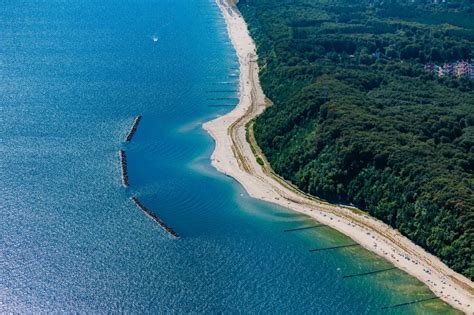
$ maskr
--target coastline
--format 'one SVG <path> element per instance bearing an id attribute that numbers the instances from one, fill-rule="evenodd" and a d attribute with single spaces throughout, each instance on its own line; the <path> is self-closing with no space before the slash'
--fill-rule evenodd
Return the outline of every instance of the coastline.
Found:
<path id="1" fill-rule="evenodd" d="M 415 277 L 429 287 L 432 292 L 441 299 L 455 308 L 469 314 L 474 314 L 474 283 L 462 275 L 453 271 L 437 258 L 418 246 L 386 224 L 366 214 L 351 208 L 329 204 L 301 192 L 286 182 L 275 174 L 259 150 L 247 141 L 247 124 L 264 111 L 268 104 L 259 82 L 256 47 L 248 32 L 246 23 L 233 3 L 234 0 L 216 0 L 226 22 L 229 36 L 238 56 L 240 67 L 240 103 L 230 112 L 204 124 L 204 129 L 214 138 L 216 145 L 211 158 L 213 166 L 219 171 L 236 179 L 252 197 L 274 203 L 311 217 L 348 236 L 365 248 L 384 258 L 398 268 Z M 265 162 L 264 168 L 258 164 L 253 149 Z M 252 133 L 249 140 L 252 142 Z"/>

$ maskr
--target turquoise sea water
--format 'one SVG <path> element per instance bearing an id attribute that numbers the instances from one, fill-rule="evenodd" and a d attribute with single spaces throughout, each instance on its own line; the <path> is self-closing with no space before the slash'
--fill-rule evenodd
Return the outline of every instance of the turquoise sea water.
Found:
<path id="1" fill-rule="evenodd" d="M 386 262 L 362 249 L 354 248 L 309 254 L 308 249 L 348 243 L 349 239 L 324 227 L 285 234 L 282 230 L 315 224 L 311 220 L 282 208 L 251 199 L 235 181 L 215 171 L 209 164 L 214 141 L 200 128 L 203 122 L 228 111 L 231 107 L 210 107 L 217 104 L 236 104 L 236 100 L 207 100 L 211 98 L 236 98 L 238 64 L 218 9 L 212 1 L 200 0 L 3 0 L 0 6 L 0 232 L 0 312 L 105 312 L 158 313 L 221 312 L 359 314 L 366 313 L 449 313 L 454 311 L 438 300 L 395 309 L 381 310 L 385 306 L 429 297 L 433 294 L 419 282 L 397 270 L 366 277 L 343 279 L 343 275 L 390 267 Z M 183 237 L 174 241 L 131 203 L 128 196 L 136 196 Z M 130 188 L 121 187 L 118 149 L 124 149 L 128 156 Z M 131 144 L 122 143 L 134 118 L 138 113 L 144 116 Z M 214 85 L 224 81 L 234 81 L 229 85 Z"/>

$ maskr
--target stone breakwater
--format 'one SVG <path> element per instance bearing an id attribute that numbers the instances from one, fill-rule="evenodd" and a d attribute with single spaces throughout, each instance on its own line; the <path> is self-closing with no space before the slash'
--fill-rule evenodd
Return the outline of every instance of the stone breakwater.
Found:
<path id="1" fill-rule="evenodd" d="M 171 236 L 174 238 L 179 238 L 179 236 L 176 232 L 157 216 L 144 205 L 138 198 L 134 197 L 128 198 L 141 210 L 161 227 Z M 120 162 L 122 183 L 124 187 L 129 187 L 128 169 L 127 165 L 126 152 L 122 148 L 119 152 L 119 156 Z M 141 120 L 142 116 L 140 115 L 135 118 L 135 119 L 128 133 L 126 138 L 126 142 L 130 142 L 137 129 L 137 127 Z"/>
<path id="2" fill-rule="evenodd" d="M 159 225 L 163 228 L 164 231 L 174 238 L 179 238 L 179 237 L 178 233 L 177 233 L 163 221 L 146 207 L 135 197 L 130 197 L 130 200 L 141 210 L 149 217 Z"/>
<path id="3" fill-rule="evenodd" d="M 129 186 L 128 171 L 127 165 L 126 154 L 124 150 L 119 150 L 119 156 L 121 169 L 121 173 L 122 183 L 124 187 L 128 187 Z"/>
<path id="4" fill-rule="evenodd" d="M 139 115 L 134 119 L 134 121 L 126 137 L 125 142 L 130 142 L 132 139 L 137 129 L 139 123 L 140 123 L 142 117 L 143 116 Z"/>

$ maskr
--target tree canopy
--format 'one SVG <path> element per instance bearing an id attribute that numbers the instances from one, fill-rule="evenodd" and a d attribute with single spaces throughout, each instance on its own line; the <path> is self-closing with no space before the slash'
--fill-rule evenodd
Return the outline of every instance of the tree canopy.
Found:
<path id="1" fill-rule="evenodd" d="M 452 268 L 474 280 L 474 83 L 472 79 L 451 77 L 439 78 L 424 70 L 424 62 L 444 63 L 472 59 L 474 52 L 474 4 L 468 0 L 448 1 L 404 0 L 241 0 L 238 5 L 257 44 L 263 89 L 274 104 L 257 119 L 254 127 L 257 141 L 276 172 L 305 191 L 331 201 L 352 203 L 392 226 L 421 246 L 439 257 Z"/>

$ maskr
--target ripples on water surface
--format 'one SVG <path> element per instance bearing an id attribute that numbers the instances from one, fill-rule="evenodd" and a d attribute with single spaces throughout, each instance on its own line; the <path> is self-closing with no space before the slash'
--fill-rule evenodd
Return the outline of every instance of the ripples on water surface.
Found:
<path id="1" fill-rule="evenodd" d="M 343 281 L 341 275 L 388 266 L 384 261 L 358 248 L 310 254 L 307 249 L 349 241 L 336 232 L 320 229 L 283 233 L 284 229 L 314 224 L 302 216 L 250 198 L 233 180 L 218 173 L 208 165 L 214 143 L 201 128 L 201 123 L 229 109 L 207 105 L 223 102 L 206 100 L 209 90 L 228 89 L 211 83 L 233 80 L 237 59 L 226 35 L 225 25 L 215 4 L 209 1 L 171 0 L 123 1 L 3 0 L 0 6 L 0 192 L 2 196 L 0 230 L 0 312 L 65 311 L 103 312 L 181 312 L 356 313 L 381 313 L 380 307 L 431 296 L 430 292 L 418 282 L 398 271 Z M 133 194 L 183 236 L 178 242 L 172 240 L 127 199 Z M 435 301 L 383 313 L 451 312 L 442 302 Z M 127 150 L 131 188 L 125 190 L 121 185 L 117 151 L 121 148 Z M 132 143 L 126 145 L 122 142 L 134 118 L 138 113 L 144 116 Z M 218 97 L 236 97 L 235 93 L 220 93 Z"/>

